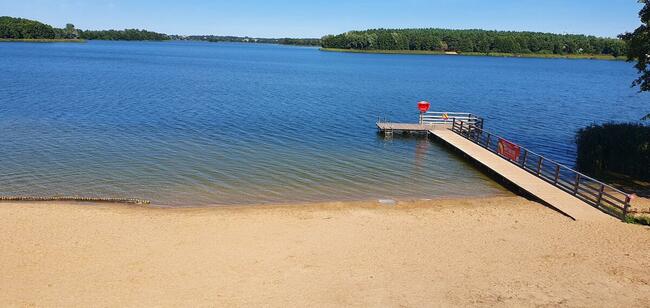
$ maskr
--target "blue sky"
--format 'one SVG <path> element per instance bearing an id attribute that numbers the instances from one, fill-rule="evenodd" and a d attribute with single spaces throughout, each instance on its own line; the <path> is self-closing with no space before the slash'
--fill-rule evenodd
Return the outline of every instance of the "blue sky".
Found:
<path id="1" fill-rule="evenodd" d="M 262 37 L 320 37 L 326 34 L 336 34 L 348 31 L 382 27 L 387 28 L 426 27 L 457 28 L 476 28 L 496 30 L 527 30 L 560 33 L 577 33 L 613 37 L 622 32 L 632 30 L 639 25 L 637 14 L 641 6 L 634 0 L 422 0 L 327 0 L 300 1 L 294 0 L 238 0 L 224 1 L 190 0 L 185 1 L 151 0 L 133 1 L 119 0 L 0 0 L 0 15 L 5 15 L 36 19 L 60 28 L 69 21 L 81 29 L 142 28 L 172 34 L 201 34 L 253 36 Z"/>

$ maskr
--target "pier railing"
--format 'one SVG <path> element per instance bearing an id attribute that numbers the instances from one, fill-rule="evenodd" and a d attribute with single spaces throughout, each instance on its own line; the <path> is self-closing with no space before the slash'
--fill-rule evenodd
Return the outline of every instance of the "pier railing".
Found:
<path id="1" fill-rule="evenodd" d="M 435 112 L 431 111 L 423 114 L 422 113 L 420 118 L 421 124 L 449 124 L 455 121 L 462 121 L 469 124 L 482 128 L 483 126 L 483 119 L 477 116 L 470 113 L 450 112 Z"/>
<path id="2" fill-rule="evenodd" d="M 631 195 L 543 156 L 490 132 L 483 130 L 481 121 L 481 127 L 470 122 L 455 119 L 452 123 L 452 131 L 481 146 L 505 159 L 543 180 L 593 206 L 615 217 L 625 220 L 629 212 Z"/>

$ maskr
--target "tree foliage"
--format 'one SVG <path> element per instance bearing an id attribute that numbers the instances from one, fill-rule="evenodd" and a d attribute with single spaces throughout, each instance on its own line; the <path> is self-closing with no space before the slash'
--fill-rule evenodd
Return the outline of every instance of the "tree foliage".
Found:
<path id="1" fill-rule="evenodd" d="M 650 127 L 639 124 L 629 123 L 610 123 L 601 125 L 593 125 L 579 130 L 576 136 L 577 150 L 577 165 L 578 169 L 594 176 L 602 176 L 606 171 L 627 175 L 637 179 L 650 180 Z"/>
<path id="2" fill-rule="evenodd" d="M 622 34 L 620 37 L 627 43 L 627 57 L 629 61 L 637 61 L 635 67 L 639 70 L 640 77 L 633 82 L 633 86 L 639 86 L 641 91 L 650 91 L 650 69 L 648 66 L 650 59 L 650 1 L 644 0 L 640 0 L 639 3 L 645 3 L 639 14 L 642 24 L 634 32 Z"/>
<path id="3" fill-rule="evenodd" d="M 81 39 L 92 40 L 114 40 L 137 41 L 159 41 L 168 40 L 169 36 L 165 34 L 144 30 L 135 29 L 127 29 L 123 30 L 102 30 L 98 31 L 92 30 L 79 30 L 79 36 Z"/>
<path id="4" fill-rule="evenodd" d="M 322 38 L 321 42 L 323 47 L 330 48 L 370 50 L 410 50 L 472 52 L 487 53 L 493 52 L 512 53 L 568 54 L 604 54 L 616 56 L 624 54 L 625 50 L 625 43 L 619 39 L 601 38 L 593 36 L 528 32 L 473 30 L 454 30 L 430 28 L 426 29 L 376 29 L 361 31 L 353 31 L 337 35 L 329 35 Z"/>
<path id="5" fill-rule="evenodd" d="M 56 38 L 55 28 L 37 21 L 21 18 L 17 18 L 6 16 L 2 16 L 0 19 L 0 38 L 7 39 L 52 39 Z"/>
<path id="6" fill-rule="evenodd" d="M 251 43 L 274 44 L 290 45 L 311 46 L 320 46 L 320 39 L 312 38 L 260 38 L 232 36 L 197 35 L 192 36 L 172 36 L 171 35 L 172 39 L 183 40 L 193 40 L 215 42 L 230 42 Z"/>
<path id="7" fill-rule="evenodd" d="M 54 28 L 55 34 L 55 38 L 58 39 L 79 39 L 79 32 L 75 27 L 73 24 L 68 23 L 65 28 L 62 29 L 58 28 Z"/>
<path id="8" fill-rule="evenodd" d="M 169 39 L 168 35 L 149 31 L 136 29 L 96 31 L 84 31 L 76 29 L 73 24 L 66 24 L 65 28 L 55 28 L 37 21 L 21 18 L 2 16 L 0 19 L 0 38 L 7 39 L 76 39 L 99 40 L 165 40 Z"/>

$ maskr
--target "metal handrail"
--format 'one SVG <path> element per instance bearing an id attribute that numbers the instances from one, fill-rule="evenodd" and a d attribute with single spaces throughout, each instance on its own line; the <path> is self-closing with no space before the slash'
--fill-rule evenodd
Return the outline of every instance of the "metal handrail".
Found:
<path id="1" fill-rule="evenodd" d="M 524 147 L 518 145 L 498 135 L 487 131 L 475 124 L 460 120 L 453 119 L 452 124 L 452 131 L 481 146 L 545 181 L 589 204 L 611 215 L 626 220 L 629 211 L 631 195 L 577 171 L 562 164 L 558 163 Z M 497 144 L 502 140 L 518 147 L 522 154 L 515 160 L 506 157 L 499 153 Z M 612 212 L 611 207 L 621 210 L 621 214 Z M 595 187 L 585 183 L 590 181 Z M 549 164 L 552 168 L 550 172 L 547 167 Z M 616 194 L 623 198 L 617 198 Z M 534 165 L 531 168 L 531 161 Z"/>
<path id="2" fill-rule="evenodd" d="M 420 120 L 421 124 L 449 124 L 456 120 L 464 121 L 475 125 L 481 127 L 483 126 L 483 119 L 477 116 L 470 113 L 456 112 L 438 112 L 430 111 L 425 113 L 421 114 Z"/>

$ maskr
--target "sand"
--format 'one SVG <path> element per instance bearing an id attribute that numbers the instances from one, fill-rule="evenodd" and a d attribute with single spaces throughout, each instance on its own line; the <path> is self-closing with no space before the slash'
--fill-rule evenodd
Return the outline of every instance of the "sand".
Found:
<path id="1" fill-rule="evenodd" d="M 158 209 L 118 205 L 104 205 L 1 203 L 0 209 L 0 306 L 357 306 L 420 307 L 443 306 L 586 306 L 595 307 L 629 306 L 650 307 L 650 228 L 618 222 L 581 222 L 572 220 L 536 203 L 517 197 L 401 202 L 393 206 L 371 202 L 331 203 L 304 205 L 193 209 Z"/>

